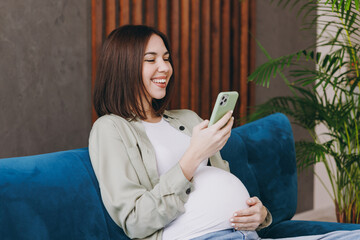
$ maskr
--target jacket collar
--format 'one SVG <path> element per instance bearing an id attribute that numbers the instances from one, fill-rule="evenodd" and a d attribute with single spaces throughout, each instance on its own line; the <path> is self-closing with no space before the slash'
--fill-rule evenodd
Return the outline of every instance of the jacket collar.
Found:
<path id="1" fill-rule="evenodd" d="M 165 110 L 163 115 L 166 121 L 167 120 L 170 118 L 171 119 L 178 119 L 178 117 L 177 117 L 172 113 L 170 112 L 172 111 Z"/>

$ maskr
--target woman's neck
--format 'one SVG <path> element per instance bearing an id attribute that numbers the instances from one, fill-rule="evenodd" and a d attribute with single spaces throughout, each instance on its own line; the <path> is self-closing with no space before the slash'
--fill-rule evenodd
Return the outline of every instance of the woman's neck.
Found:
<path id="1" fill-rule="evenodd" d="M 162 116 L 157 115 L 152 107 L 148 107 L 150 108 L 146 108 L 145 112 L 146 116 L 146 119 L 144 119 L 145 122 L 154 123 L 160 122 L 162 117 Z"/>
<path id="2" fill-rule="evenodd" d="M 144 120 L 145 122 L 152 123 L 157 123 L 161 121 L 161 117 L 156 117 L 158 118 L 154 118 L 150 119 L 148 118 Z"/>
<path id="3" fill-rule="evenodd" d="M 145 122 L 154 123 L 160 122 L 162 117 L 163 116 L 158 116 L 155 112 L 153 108 L 149 103 L 149 101 L 144 101 L 143 99 L 143 105 L 145 110 L 146 118 L 147 119 L 144 119 Z"/>
<path id="4" fill-rule="evenodd" d="M 145 122 L 154 123 L 160 122 L 162 118 L 162 116 L 157 116 L 152 110 L 151 113 L 148 114 L 148 112 L 146 112 L 146 119 L 144 119 Z"/>

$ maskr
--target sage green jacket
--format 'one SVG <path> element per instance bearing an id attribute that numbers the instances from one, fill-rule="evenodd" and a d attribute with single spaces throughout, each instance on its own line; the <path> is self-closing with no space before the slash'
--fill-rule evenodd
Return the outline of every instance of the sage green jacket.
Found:
<path id="1" fill-rule="evenodd" d="M 140 120 L 128 121 L 117 115 L 111 114 L 100 117 L 94 124 L 91 131 L 89 141 L 89 151 L 91 162 L 99 183 L 103 202 L 112 219 L 123 229 L 127 236 L 133 239 L 161 239 L 164 226 L 185 212 L 184 206 L 192 189 L 192 183 L 186 179 L 178 163 L 166 173 L 159 177 L 154 149 Z M 190 136 L 193 128 L 203 120 L 195 113 L 189 110 L 173 110 L 164 112 L 164 118 L 172 126 Z M 219 152 L 210 158 L 210 165 L 229 171 L 228 163 L 222 159 Z M 272 219 L 268 219 L 261 225 L 269 225 Z"/>

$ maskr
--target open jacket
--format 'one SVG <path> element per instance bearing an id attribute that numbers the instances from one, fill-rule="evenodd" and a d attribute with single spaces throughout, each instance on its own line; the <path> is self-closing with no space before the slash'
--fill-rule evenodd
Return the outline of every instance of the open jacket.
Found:
<path id="1" fill-rule="evenodd" d="M 138 239 L 161 239 L 164 226 L 171 222 L 185 211 L 184 205 L 188 198 L 192 188 L 192 183 L 185 178 L 179 163 L 159 178 L 157 168 L 157 163 L 153 146 L 147 136 L 143 125 L 139 119 L 129 121 L 117 115 L 111 114 L 100 117 L 94 124 L 90 133 L 89 144 L 90 159 L 100 186 L 101 195 L 104 205 L 112 218 L 124 231 L 128 237 Z M 164 112 L 163 117 L 170 125 L 191 137 L 193 127 L 203 121 L 195 112 L 188 110 L 173 110 Z M 222 159 L 219 152 L 209 159 L 212 166 L 229 171 L 228 162 Z M 268 212 L 268 217 L 262 225 L 263 228 L 271 223 L 271 214 Z"/>

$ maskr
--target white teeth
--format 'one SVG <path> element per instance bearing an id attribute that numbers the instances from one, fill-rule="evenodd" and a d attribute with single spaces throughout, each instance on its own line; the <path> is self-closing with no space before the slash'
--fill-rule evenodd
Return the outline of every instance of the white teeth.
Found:
<path id="1" fill-rule="evenodd" d="M 156 79 L 152 80 L 154 83 L 164 83 L 167 81 L 164 79 Z"/>

